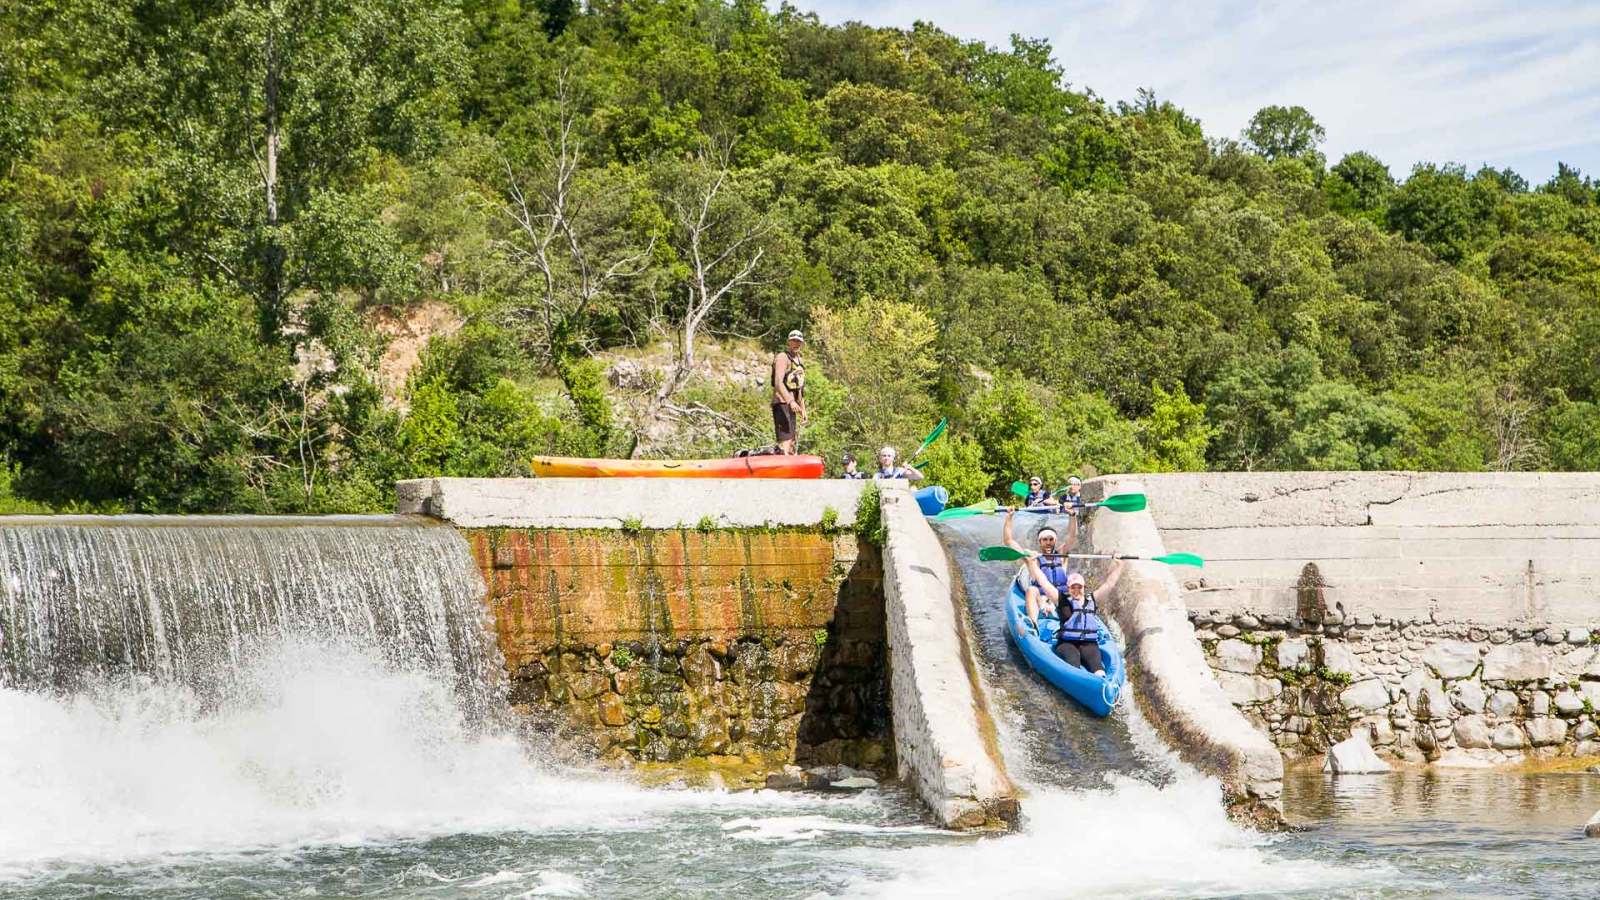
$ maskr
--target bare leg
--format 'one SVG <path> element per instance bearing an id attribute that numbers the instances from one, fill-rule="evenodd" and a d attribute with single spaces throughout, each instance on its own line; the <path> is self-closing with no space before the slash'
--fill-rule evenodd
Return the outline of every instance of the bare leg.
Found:
<path id="1" fill-rule="evenodd" d="M 1030 585 L 1026 590 L 1025 595 L 1026 609 L 1029 620 L 1037 624 L 1040 611 L 1040 602 L 1041 594 L 1037 587 Z"/>

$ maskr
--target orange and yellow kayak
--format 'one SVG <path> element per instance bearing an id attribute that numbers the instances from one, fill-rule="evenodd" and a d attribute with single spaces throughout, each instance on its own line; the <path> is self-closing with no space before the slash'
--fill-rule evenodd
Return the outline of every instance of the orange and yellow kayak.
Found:
<path id="1" fill-rule="evenodd" d="M 710 460 L 636 460 L 548 457 L 534 457 L 530 463 L 534 472 L 538 477 L 661 477 L 682 478 L 821 478 L 824 471 L 824 460 L 818 456 L 782 455 Z"/>

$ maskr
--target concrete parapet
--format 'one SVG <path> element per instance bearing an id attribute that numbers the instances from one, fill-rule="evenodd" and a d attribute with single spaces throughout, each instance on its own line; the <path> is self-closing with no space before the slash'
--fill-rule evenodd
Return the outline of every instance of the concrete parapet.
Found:
<path id="1" fill-rule="evenodd" d="M 647 530 L 693 527 L 708 517 L 716 528 L 817 526 L 831 508 L 838 527 L 852 526 L 861 493 L 870 482 L 839 479 L 716 479 L 556 478 L 528 479 L 429 478 L 397 482 L 397 513 L 431 516 L 465 528 L 505 527 L 528 528 L 616 528 L 631 520 Z"/>
<path id="2" fill-rule="evenodd" d="M 1177 473 L 1144 476 L 1153 515 L 1169 550 L 1197 553 L 1209 561 L 1204 573 L 1182 573 L 1190 609 L 1295 616 L 1298 583 L 1307 562 L 1317 565 L 1326 606 L 1341 615 L 1494 624 L 1513 622 L 1588 625 L 1600 590 L 1600 475 L 1589 473 Z"/>
<path id="3" fill-rule="evenodd" d="M 883 559 L 895 742 L 900 777 L 912 785 L 943 826 L 955 828 L 995 827 L 1015 821 L 1019 810 L 1015 789 L 1005 773 L 966 634 L 966 624 L 953 589 L 954 583 L 943 548 L 908 491 L 886 487 L 881 496 L 881 510 L 887 533 Z"/>
<path id="4" fill-rule="evenodd" d="M 1232 806 L 1264 806 L 1281 813 L 1282 759 L 1268 737 L 1251 726 L 1226 695 L 1213 673 L 1190 624 L 1183 593 L 1171 566 L 1152 562 L 1130 562 L 1114 594 L 1100 603 L 1122 629 L 1134 693 L 1148 717 L 1189 764 L 1222 780 Z M 1167 552 L 1151 513 L 1111 513 L 1102 511 L 1094 515 L 1085 537 L 1095 553 L 1112 551 L 1149 557 Z M 1086 482 L 1083 494 L 1093 501 L 1117 493 L 1144 492 L 1143 484 L 1132 478 L 1110 476 Z"/>

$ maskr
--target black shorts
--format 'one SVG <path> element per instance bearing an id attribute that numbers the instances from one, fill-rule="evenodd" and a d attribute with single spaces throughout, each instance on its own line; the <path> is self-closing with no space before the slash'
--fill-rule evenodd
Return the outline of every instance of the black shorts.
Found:
<path id="1" fill-rule="evenodd" d="M 776 402 L 772 404 L 772 409 L 777 441 L 782 442 L 796 439 L 796 413 L 785 403 Z"/>

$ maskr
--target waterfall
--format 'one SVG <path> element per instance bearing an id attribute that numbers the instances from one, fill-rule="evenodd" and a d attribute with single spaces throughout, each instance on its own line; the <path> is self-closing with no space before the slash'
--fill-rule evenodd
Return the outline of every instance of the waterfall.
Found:
<path id="1" fill-rule="evenodd" d="M 405 668 L 427 670 L 452 679 L 475 713 L 491 708 L 500 665 L 487 623 L 483 581 L 464 539 L 451 528 L 396 516 L 269 517 L 58 516 L 0 518 L 0 687 L 73 693 L 89 682 L 134 676 L 179 683 L 205 697 L 226 696 L 251 649 L 287 639 L 346 644 Z"/>

